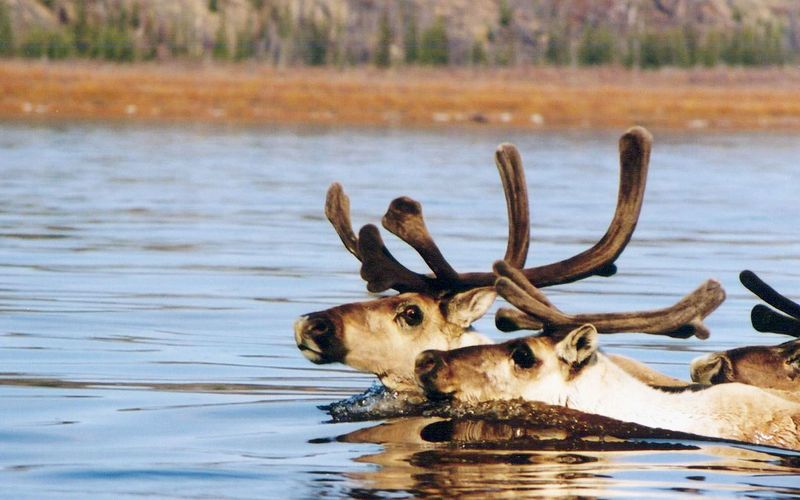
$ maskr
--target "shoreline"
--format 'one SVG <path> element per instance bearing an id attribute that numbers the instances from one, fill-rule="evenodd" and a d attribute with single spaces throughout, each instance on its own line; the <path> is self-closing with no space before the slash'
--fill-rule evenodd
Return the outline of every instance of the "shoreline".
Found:
<path id="1" fill-rule="evenodd" d="M 0 65 L 0 120 L 29 122 L 90 121 L 230 124 L 235 125 L 296 125 L 422 127 L 466 126 L 541 129 L 581 128 L 626 128 L 636 123 L 654 129 L 711 131 L 726 130 L 800 130 L 800 68 L 727 68 L 644 71 L 613 67 L 579 68 L 530 67 L 520 68 L 395 68 L 382 71 L 374 68 L 272 68 L 252 63 L 230 64 L 179 63 L 173 64 L 142 63 L 119 65 L 80 60 L 59 62 L 1 60 Z"/>

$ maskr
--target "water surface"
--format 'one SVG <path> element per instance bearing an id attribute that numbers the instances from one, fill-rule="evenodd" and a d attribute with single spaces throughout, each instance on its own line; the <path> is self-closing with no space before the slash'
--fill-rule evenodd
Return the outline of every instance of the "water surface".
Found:
<path id="1" fill-rule="evenodd" d="M 0 464 L 3 494 L 10 497 L 118 497 L 148 495 L 193 498 L 450 495 L 507 496 L 550 494 L 651 497 L 701 493 L 711 495 L 794 496 L 800 494 L 798 457 L 778 450 L 697 441 L 623 451 L 515 449 L 421 440 L 419 430 L 436 421 L 399 420 L 388 434 L 383 421 L 333 424 L 318 406 L 364 391 L 374 380 L 338 365 L 314 366 L 295 348 L 290 325 L 299 314 L 367 297 L 355 260 L 343 247 L 321 212 L 328 184 L 341 180 L 351 198 L 354 224 L 377 223 L 392 198 L 406 194 L 422 202 L 429 227 L 449 261 L 460 270 L 485 270 L 505 252 L 505 206 L 493 161 L 493 150 L 500 141 L 515 142 L 524 157 L 532 205 L 531 265 L 552 262 L 582 251 L 602 235 L 614 209 L 617 184 L 616 132 L 415 131 L 343 129 L 285 129 L 148 128 L 100 125 L 39 126 L 1 125 L 0 134 Z M 713 334 L 709 340 L 680 340 L 638 335 L 603 336 L 603 348 L 648 362 L 672 376 L 687 377 L 687 362 L 699 353 L 755 343 L 774 344 L 783 339 L 753 332 L 747 317 L 754 300 L 735 279 L 740 269 L 751 268 L 788 295 L 800 296 L 800 228 L 797 223 L 800 140 L 791 134 L 656 134 L 644 207 L 637 230 L 612 279 L 596 277 L 547 291 L 557 305 L 570 313 L 666 307 L 710 276 L 722 280 L 730 298 L 707 322 Z M 419 257 L 387 236 L 387 244 L 401 260 L 422 271 Z M 491 314 L 476 324 L 479 330 L 499 340 Z"/>

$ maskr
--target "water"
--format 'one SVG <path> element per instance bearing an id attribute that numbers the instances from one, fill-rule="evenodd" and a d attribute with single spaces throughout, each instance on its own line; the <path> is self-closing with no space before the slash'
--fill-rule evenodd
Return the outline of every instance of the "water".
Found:
<path id="1" fill-rule="evenodd" d="M 31 126 L 0 125 L 0 495 L 11 498 L 160 496 L 184 498 L 453 495 L 506 496 L 556 494 L 598 496 L 670 497 L 695 494 L 775 497 L 800 495 L 798 455 L 772 449 L 698 441 L 643 442 L 631 449 L 541 449 L 528 442 L 481 439 L 520 433 L 512 431 L 448 431 L 446 442 L 422 439 L 424 429 L 467 425 L 434 417 L 336 424 L 318 407 L 366 390 L 374 379 L 337 365 L 315 367 L 295 348 L 290 325 L 299 314 L 367 297 L 354 260 L 344 249 L 321 213 L 326 188 L 339 179 L 351 197 L 354 224 L 377 223 L 391 199 L 404 193 L 422 201 L 429 226 L 448 259 L 460 270 L 484 270 L 505 251 L 505 206 L 493 162 L 494 146 L 505 140 L 519 145 L 526 166 L 532 204 L 532 265 L 555 261 L 581 251 L 601 236 L 614 208 L 617 180 L 616 133 L 499 131 L 153 128 L 100 125 Z M 620 272 L 612 278 L 593 278 L 547 291 L 556 305 L 569 312 L 628 310 L 668 306 L 709 276 L 722 280 L 730 299 L 707 321 L 713 335 L 706 341 L 627 335 L 603 337 L 603 348 L 648 362 L 672 376 L 687 377 L 687 362 L 699 353 L 755 343 L 776 344 L 783 339 L 751 330 L 747 313 L 756 300 L 737 283 L 737 272 L 749 267 L 789 296 L 800 294 L 800 229 L 797 216 L 800 140 L 789 134 L 656 134 L 644 209 L 633 241 L 618 262 Z M 387 237 L 392 252 L 409 265 L 422 269 L 414 253 Z M 478 329 L 500 341 L 491 314 L 477 324 Z"/>

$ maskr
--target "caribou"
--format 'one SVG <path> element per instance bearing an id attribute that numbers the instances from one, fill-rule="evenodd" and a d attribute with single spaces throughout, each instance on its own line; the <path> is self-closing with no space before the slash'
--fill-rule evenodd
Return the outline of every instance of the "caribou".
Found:
<path id="1" fill-rule="evenodd" d="M 418 392 L 414 378 L 414 358 L 425 349 L 445 350 L 492 343 L 490 339 L 473 331 L 470 325 L 485 314 L 495 299 L 494 274 L 490 272 L 458 273 L 445 259 L 426 227 L 420 203 L 405 196 L 392 201 L 382 221 L 383 227 L 417 251 L 433 272 L 429 275 L 413 272 L 394 258 L 383 243 L 378 228 L 373 225 L 364 225 L 356 236 L 350 220 L 349 199 L 340 184 L 334 183 L 328 190 L 324 212 L 347 250 L 361 262 L 361 275 L 371 293 L 395 289 L 399 294 L 370 301 L 347 304 L 301 316 L 294 324 L 295 343 L 306 358 L 317 364 L 340 362 L 358 370 L 375 374 L 388 389 L 403 392 Z M 594 275 L 610 276 L 616 272 L 615 261 L 629 242 L 637 223 L 643 200 L 652 139 L 648 131 L 640 127 L 632 127 L 619 139 L 620 183 L 614 215 L 604 236 L 592 247 L 570 258 L 543 266 L 524 268 L 530 241 L 530 225 L 527 189 L 520 155 L 514 146 L 505 143 L 497 148 L 495 159 L 505 196 L 508 215 L 508 239 L 503 263 L 519 271 L 532 286 L 545 287 L 574 281 Z M 627 317 L 589 318 L 604 325 L 604 332 L 637 331 L 683 337 L 694 335 L 704 339 L 708 331 L 690 312 L 697 301 L 707 303 L 725 299 L 713 286 L 696 291 L 671 309 L 646 313 L 638 323 Z M 615 361 L 643 380 L 663 385 L 683 385 L 687 383 L 661 375 L 644 364 L 618 356 Z M 504 331 L 533 326 L 517 314 L 500 310 L 496 324 Z M 654 324 L 664 317 L 671 317 L 671 321 Z"/>
<path id="2" fill-rule="evenodd" d="M 765 388 L 787 391 L 796 398 L 800 397 L 800 339 L 796 339 L 773 346 L 747 346 L 724 351 L 711 353 L 692 360 L 690 370 L 692 380 L 699 383 L 712 384 L 739 382 Z M 763 304 L 756 304 L 751 311 L 751 322 L 754 329 L 761 332 L 782 334 L 800 338 L 800 309 L 800 305 L 775 290 L 750 270 L 740 272 L 740 281 L 747 288 L 777 311 Z"/>
<path id="3" fill-rule="evenodd" d="M 757 387 L 739 383 L 703 386 L 660 388 L 648 385 L 619 367 L 598 349 L 598 329 L 591 322 L 563 330 L 552 330 L 543 334 L 516 339 L 498 344 L 466 347 L 448 351 L 428 350 L 418 356 L 415 363 L 415 373 L 418 384 L 429 398 L 451 398 L 467 402 L 522 399 L 570 408 L 583 412 L 668 430 L 800 450 L 800 404 L 779 397 Z M 498 293 L 523 311 L 534 304 L 539 304 L 541 293 L 527 293 L 530 286 L 515 270 L 496 264 Z"/>
<path id="4" fill-rule="evenodd" d="M 368 291 L 375 293 L 391 289 L 398 291 L 398 295 L 343 305 L 305 315 L 295 321 L 294 332 L 297 346 L 306 358 L 315 363 L 342 362 L 358 370 L 375 374 L 387 388 L 400 391 L 415 391 L 412 362 L 418 353 L 429 348 L 447 349 L 489 343 L 489 339 L 471 330 L 470 326 L 488 310 L 495 298 L 493 273 L 489 272 L 458 273 L 445 259 L 426 227 L 420 203 L 406 197 L 394 199 L 382 220 L 383 227 L 417 250 L 432 271 L 432 275 L 419 274 L 408 269 L 395 259 L 384 245 L 377 227 L 365 224 L 356 236 L 350 221 L 349 199 L 339 184 L 335 182 L 328 190 L 324 212 L 347 250 L 361 262 L 361 275 L 367 283 Z M 594 274 L 611 275 L 615 272 L 614 262 L 630 240 L 642 205 L 652 138 L 644 128 L 629 129 L 620 140 L 620 182 L 617 207 L 608 230 L 596 244 L 587 250 L 560 262 L 524 269 L 525 276 L 539 286 L 548 286 L 577 280 Z M 505 196 L 508 215 L 508 237 L 504 261 L 516 268 L 524 268 L 530 241 L 530 224 L 527 188 L 520 154 L 513 145 L 503 144 L 496 150 L 495 159 Z"/>

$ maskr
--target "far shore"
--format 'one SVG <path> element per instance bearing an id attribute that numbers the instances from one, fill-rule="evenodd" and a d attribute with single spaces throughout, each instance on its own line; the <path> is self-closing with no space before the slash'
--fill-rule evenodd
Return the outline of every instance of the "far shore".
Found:
<path id="1" fill-rule="evenodd" d="M 219 123 L 248 125 L 299 124 L 418 127 L 423 126 L 525 127 L 537 129 L 560 128 L 624 128 L 636 123 L 656 129 L 727 130 L 800 130 L 800 68 L 743 69 L 727 68 L 645 71 L 611 67 L 589 68 L 401 68 L 382 70 L 371 68 L 273 68 L 254 64 L 150 63 L 118 65 L 83 61 L 56 62 L 0 60 L 0 120 L 61 121 L 102 120 L 140 122 Z"/>

